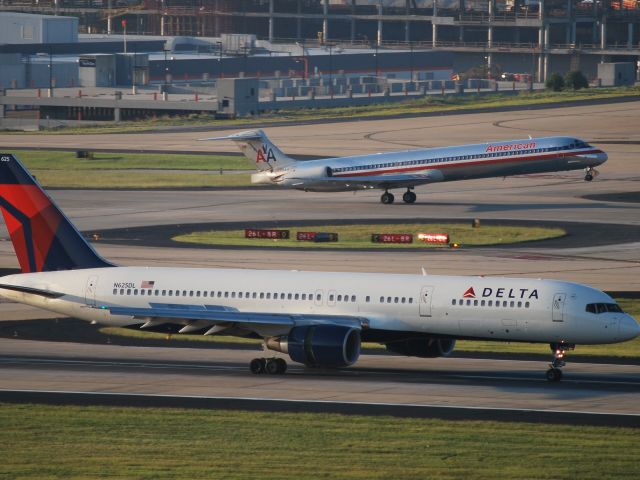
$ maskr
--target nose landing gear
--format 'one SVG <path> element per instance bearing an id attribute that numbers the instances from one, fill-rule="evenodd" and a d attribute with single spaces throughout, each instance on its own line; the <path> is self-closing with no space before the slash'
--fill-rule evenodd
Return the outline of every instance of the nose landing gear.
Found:
<path id="1" fill-rule="evenodd" d="M 589 167 L 585 169 L 585 175 L 584 180 L 590 182 L 591 182 L 598 173 L 594 168 L 590 167 Z"/>
<path id="2" fill-rule="evenodd" d="M 553 353 L 553 361 L 549 364 L 550 368 L 546 372 L 546 377 L 549 382 L 559 382 L 562 377 L 562 372 L 561 367 L 566 366 L 565 357 L 566 351 L 575 349 L 575 345 L 562 343 L 558 344 L 550 344 L 550 347 Z"/>

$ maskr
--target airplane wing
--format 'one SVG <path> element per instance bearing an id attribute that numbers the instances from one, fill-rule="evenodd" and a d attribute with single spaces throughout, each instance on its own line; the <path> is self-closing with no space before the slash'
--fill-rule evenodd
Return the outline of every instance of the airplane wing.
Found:
<path id="1" fill-rule="evenodd" d="M 150 303 L 148 308 L 122 307 L 99 307 L 109 309 L 112 314 L 130 316 L 145 322 L 140 328 L 147 328 L 165 323 L 176 323 L 185 325 L 179 333 L 199 332 L 206 329 L 205 334 L 213 334 L 229 328 L 248 330 L 262 336 L 285 334 L 293 327 L 308 325 L 328 324 L 348 326 L 360 329 L 368 327 L 368 320 L 362 317 L 330 315 L 290 314 L 254 312 L 242 312 L 232 308 L 214 305 L 186 305 Z"/>
<path id="2" fill-rule="evenodd" d="M 392 174 L 369 176 L 349 176 L 333 177 L 323 180 L 323 183 L 327 185 L 343 186 L 347 184 L 352 186 L 357 185 L 379 188 L 398 188 L 411 187 L 441 181 L 443 177 L 439 171 L 435 170 L 431 170 L 425 173 L 407 174 Z M 295 187 L 295 182 L 291 185 Z"/>

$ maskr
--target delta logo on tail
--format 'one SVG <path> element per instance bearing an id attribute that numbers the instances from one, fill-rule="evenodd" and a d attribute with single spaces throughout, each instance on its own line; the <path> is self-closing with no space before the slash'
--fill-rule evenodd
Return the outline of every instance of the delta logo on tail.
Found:
<path id="1" fill-rule="evenodd" d="M 473 287 L 471 287 L 467 289 L 463 295 L 463 298 L 476 298 L 475 292 Z"/>
<path id="2" fill-rule="evenodd" d="M 256 159 L 256 163 L 266 163 L 275 162 L 276 160 L 275 156 L 272 149 L 263 144 L 262 148 L 257 150 Z"/>

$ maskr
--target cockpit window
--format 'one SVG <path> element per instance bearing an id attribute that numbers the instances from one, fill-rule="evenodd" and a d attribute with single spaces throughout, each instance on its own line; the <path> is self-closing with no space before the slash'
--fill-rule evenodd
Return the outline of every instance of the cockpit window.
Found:
<path id="1" fill-rule="evenodd" d="M 586 311 L 590 313 L 597 314 L 609 312 L 616 313 L 623 313 L 622 309 L 620 308 L 618 304 L 614 303 L 593 303 L 586 305 Z"/>

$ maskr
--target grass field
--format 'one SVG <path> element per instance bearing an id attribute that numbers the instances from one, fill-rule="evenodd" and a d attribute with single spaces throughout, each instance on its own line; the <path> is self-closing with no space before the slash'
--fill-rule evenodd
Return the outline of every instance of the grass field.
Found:
<path id="1" fill-rule="evenodd" d="M 464 96 L 450 95 L 434 95 L 404 102 L 357 107 L 284 110 L 266 113 L 259 116 L 229 120 L 217 120 L 209 115 L 191 115 L 187 117 L 150 119 L 133 122 L 122 122 L 106 125 L 57 129 L 38 132 L 22 132 L 26 134 L 71 134 L 94 133 L 126 133 L 158 129 L 164 127 L 209 125 L 213 128 L 220 126 L 237 126 L 241 128 L 258 122 L 262 125 L 289 121 L 293 122 L 318 120 L 364 118 L 375 116 L 390 117 L 398 115 L 474 110 L 480 108 L 492 108 L 525 106 L 562 102 L 593 100 L 640 95 L 640 87 L 618 87 L 616 88 L 593 88 L 575 91 L 552 92 L 548 91 L 527 92 L 523 91 L 516 95 L 508 94 L 477 95 L 468 91 Z"/>
<path id="2" fill-rule="evenodd" d="M 18 150 L 13 152 L 39 180 L 45 187 L 68 188 L 143 188 L 147 189 L 162 188 L 241 186 L 250 185 L 250 173 L 253 169 L 244 157 L 219 155 L 191 155 L 140 153 L 95 153 L 92 159 L 75 159 L 75 152 Z M 220 170 L 247 170 L 247 173 L 228 173 L 220 174 Z M 87 175 L 90 171 L 95 175 Z"/>
<path id="3" fill-rule="evenodd" d="M 558 228 L 526 227 L 508 226 L 488 226 L 484 225 L 479 228 L 474 228 L 469 224 L 399 224 L 395 225 L 336 225 L 293 227 L 286 227 L 291 233 L 291 239 L 244 239 L 244 230 L 197 232 L 174 237 L 173 241 L 213 245 L 249 246 L 264 247 L 272 246 L 310 248 L 423 248 L 427 247 L 442 248 L 442 245 L 428 244 L 417 240 L 418 233 L 449 233 L 450 241 L 463 245 L 494 245 L 555 238 L 565 235 L 565 230 Z M 370 242 L 372 233 L 410 233 L 414 235 L 414 244 L 383 244 Z M 296 240 L 296 231 L 315 231 L 339 233 L 339 242 L 318 243 Z"/>
<path id="4" fill-rule="evenodd" d="M 638 431 L 633 429 L 476 421 L 453 421 L 317 414 L 259 413 L 236 411 L 122 408 L 0 404 L 2 466 L 0 470 L 0 479 L 172 479 L 311 479 L 326 478 L 349 479 L 527 479 L 636 480 L 640 475 Z"/>
<path id="5" fill-rule="evenodd" d="M 456 343 L 455 351 L 468 353 L 533 354 L 550 355 L 549 344 L 540 344 L 509 342 L 469 341 L 461 340 Z M 574 353 L 579 355 L 630 358 L 640 358 L 640 337 L 627 342 L 610 345 L 578 345 L 575 351 L 568 354 L 569 361 Z M 181 335 L 169 337 L 182 340 L 211 343 L 222 346 L 242 344 L 253 345 L 257 348 L 262 344 L 261 340 L 248 338 L 223 336 Z M 114 327 L 104 327 L 99 330 L 106 335 L 145 339 L 167 339 L 165 334 Z M 636 320 L 640 320 L 640 299 L 616 299 L 624 311 L 634 316 Z M 373 343 L 363 343 L 364 351 L 374 349 L 385 348 L 381 345 Z M 172 340 L 168 339 L 167 346 L 171 345 Z"/>

